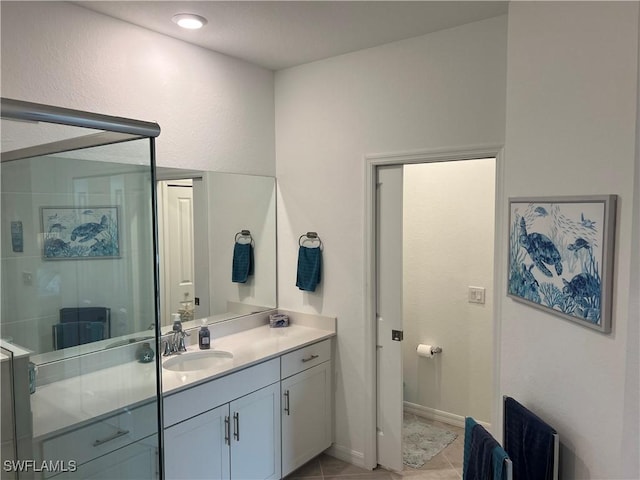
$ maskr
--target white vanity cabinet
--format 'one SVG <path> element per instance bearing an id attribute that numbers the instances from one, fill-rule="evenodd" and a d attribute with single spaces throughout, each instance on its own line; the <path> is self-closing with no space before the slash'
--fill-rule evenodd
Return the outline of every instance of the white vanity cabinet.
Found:
<path id="1" fill-rule="evenodd" d="M 164 454 L 165 476 L 166 480 L 183 479 L 279 479 L 281 470 L 280 441 L 281 436 L 280 421 L 279 359 L 274 359 L 166 397 L 165 402 L 165 425 L 172 425 L 164 429 Z"/>
<path id="2" fill-rule="evenodd" d="M 231 459 L 231 479 L 279 479 L 281 470 L 280 463 L 280 439 L 281 435 L 280 420 L 280 391 L 278 383 L 274 383 L 270 386 L 234 401 L 230 403 Z"/>
<path id="3" fill-rule="evenodd" d="M 281 365 L 282 375 L 281 388 L 282 396 L 282 476 L 284 477 L 329 447 L 332 442 L 332 397 L 331 340 L 326 340 L 295 351 L 283 356 Z"/>
<path id="4" fill-rule="evenodd" d="M 164 399 L 164 470 L 166 480 L 185 479 L 222 479 L 254 480 L 282 478 L 329 447 L 332 442 L 332 396 L 331 339 L 329 338 L 235 372 L 168 395 Z"/>
<path id="5" fill-rule="evenodd" d="M 38 460 L 46 459 L 63 462 L 65 469 L 70 470 L 71 461 L 77 466 L 73 471 L 42 471 L 43 478 L 55 477 L 68 479 L 100 479 L 129 478 L 151 479 L 158 478 L 157 459 L 158 438 L 156 434 L 158 422 L 156 402 L 134 408 L 123 408 L 121 412 L 84 425 L 80 427 L 45 439 L 37 443 L 36 454 Z"/>
<path id="6" fill-rule="evenodd" d="M 158 464 L 158 440 L 156 434 L 136 442 L 77 467 L 74 472 L 69 472 L 59 475 L 66 480 L 84 480 L 145 479 L 159 479 Z"/>

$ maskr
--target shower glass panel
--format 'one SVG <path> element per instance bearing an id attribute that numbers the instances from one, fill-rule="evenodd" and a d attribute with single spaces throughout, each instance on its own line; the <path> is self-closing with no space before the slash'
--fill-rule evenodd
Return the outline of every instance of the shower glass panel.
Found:
<path id="1" fill-rule="evenodd" d="M 13 352 L 0 347 L 0 380 L 1 384 L 0 393 L 0 406 L 1 410 L 0 425 L 1 434 L 0 439 L 1 457 L 4 465 L 4 461 L 14 461 L 18 459 L 17 446 L 17 437 L 15 417 L 15 408 L 13 400 L 15 398 L 13 384 L 14 375 L 13 356 Z M 15 472 L 7 472 L 2 478 L 12 479 L 16 478 Z"/>
<path id="2" fill-rule="evenodd" d="M 28 408 L 29 415 L 10 414 L 18 432 L 28 430 L 29 448 L 6 449 L 16 458 L 2 456 L 1 478 L 147 479 L 161 477 L 159 418 L 160 367 L 156 356 L 158 337 L 156 290 L 154 136 L 85 128 L 6 120 L 3 103 L 1 182 L 1 299 L 0 334 L 3 349 L 29 353 L 20 371 L 13 361 L 13 398 L 1 400 Z M 110 125 L 102 117 L 93 115 L 96 125 Z M 22 388 L 16 388 L 16 378 L 24 380 Z M 3 368 L 1 381 L 4 389 L 6 380 Z"/>

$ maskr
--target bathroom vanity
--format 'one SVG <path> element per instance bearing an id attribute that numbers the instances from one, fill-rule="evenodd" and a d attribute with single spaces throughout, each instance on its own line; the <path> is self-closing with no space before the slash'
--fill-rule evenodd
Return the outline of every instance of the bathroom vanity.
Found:
<path id="1" fill-rule="evenodd" d="M 175 392 L 169 391 L 164 398 L 164 432 L 165 478 L 170 479 L 186 478 L 255 479 L 278 479 L 288 474 L 330 446 L 332 441 L 332 377 L 331 373 L 332 341 L 330 332 L 293 325 L 283 329 L 270 329 L 266 326 L 223 339 L 213 347 L 234 352 L 234 358 L 215 362 L 212 371 L 220 371 Z M 226 373 L 224 363 L 231 365 L 236 358 L 236 351 L 240 357 L 246 354 L 256 359 L 250 366 L 231 373 Z M 184 381 L 185 372 L 165 372 L 162 379 L 173 380 Z M 246 352 L 234 347 L 235 342 L 245 343 Z"/>
<path id="2" fill-rule="evenodd" d="M 332 441 L 333 407 L 332 354 L 336 319 L 309 315 L 292 316 L 292 325 L 286 328 L 269 328 L 266 314 L 242 317 L 226 324 L 212 325 L 212 349 L 200 351 L 197 344 L 188 347 L 187 352 L 162 358 L 163 378 L 164 478 L 276 479 L 282 478 L 330 446 Z M 116 478 L 157 478 L 157 407 L 152 389 L 156 365 L 130 362 L 41 386 L 31 397 L 34 420 L 34 443 L 36 459 L 62 460 L 65 467 L 74 466 L 72 470 L 41 474 L 45 478 L 111 479 Z M 80 396 L 64 396 L 68 388 L 83 392 Z M 127 383 L 126 388 L 110 388 L 114 382 Z M 111 392 L 129 392 L 126 398 Z M 94 400 L 83 404 L 82 398 L 88 396 Z"/>

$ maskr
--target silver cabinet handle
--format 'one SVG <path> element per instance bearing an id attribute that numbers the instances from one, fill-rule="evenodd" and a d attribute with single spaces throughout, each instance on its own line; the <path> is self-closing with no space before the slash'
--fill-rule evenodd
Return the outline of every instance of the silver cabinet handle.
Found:
<path id="1" fill-rule="evenodd" d="M 237 440 L 235 441 L 239 441 L 239 414 L 238 412 L 234 412 L 233 418 L 234 420 L 234 438 Z"/>
<path id="2" fill-rule="evenodd" d="M 93 446 L 96 447 L 126 435 L 130 433 L 129 430 L 122 430 L 118 429 L 118 431 L 112 435 L 103 439 L 96 440 L 93 442 Z"/>
<path id="3" fill-rule="evenodd" d="M 305 363 L 313 360 L 319 357 L 319 355 L 313 354 L 306 358 L 302 359 L 302 362 Z"/>
<path id="4" fill-rule="evenodd" d="M 225 416 L 224 422 L 225 424 L 225 443 L 228 445 L 230 445 L 230 420 L 229 416 Z"/>
<path id="5" fill-rule="evenodd" d="M 285 404 L 284 411 L 288 414 L 286 415 L 290 415 L 289 396 L 289 390 L 286 390 L 284 394 L 285 400 Z"/>

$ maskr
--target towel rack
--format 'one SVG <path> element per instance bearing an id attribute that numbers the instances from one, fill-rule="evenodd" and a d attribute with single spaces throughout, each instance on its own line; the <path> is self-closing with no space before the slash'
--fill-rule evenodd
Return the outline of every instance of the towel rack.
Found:
<path id="1" fill-rule="evenodd" d="M 251 234 L 249 230 L 244 230 L 244 229 L 235 234 L 235 242 L 238 243 L 239 236 L 241 238 L 249 238 L 249 243 L 254 244 L 254 241 Z"/>
<path id="2" fill-rule="evenodd" d="M 322 241 L 317 233 L 318 232 L 307 232 L 307 233 L 300 236 L 298 241 L 300 247 L 306 241 L 315 241 L 319 242 L 319 244 L 317 248 L 323 248 L 323 244 Z"/>

